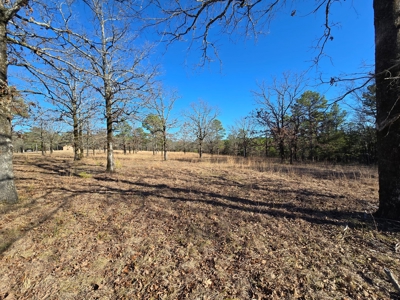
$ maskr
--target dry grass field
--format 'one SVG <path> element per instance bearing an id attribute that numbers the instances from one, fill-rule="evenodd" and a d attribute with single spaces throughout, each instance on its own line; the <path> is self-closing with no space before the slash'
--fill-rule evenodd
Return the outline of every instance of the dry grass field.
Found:
<path id="1" fill-rule="evenodd" d="M 257 160 L 226 157 L 206 157 L 200 162 L 194 154 L 170 154 L 170 160 L 164 163 L 159 155 L 143 152 L 128 155 L 116 154 L 117 174 L 104 174 L 105 155 L 100 153 L 75 164 L 70 152 L 59 152 L 47 157 L 32 153 L 15 155 L 15 167 L 20 203 L 13 206 L 0 203 L 0 299 L 283 299 L 399 299 L 384 271 L 385 266 L 400 278 L 400 254 L 398 250 L 400 223 L 374 219 L 371 213 L 377 208 L 377 170 L 359 167 L 297 165 L 291 166 Z"/>

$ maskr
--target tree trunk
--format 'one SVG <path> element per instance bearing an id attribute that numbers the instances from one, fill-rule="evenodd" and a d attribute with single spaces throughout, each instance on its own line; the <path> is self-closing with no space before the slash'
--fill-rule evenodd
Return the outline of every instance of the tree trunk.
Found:
<path id="1" fill-rule="evenodd" d="M 89 157 L 90 143 L 90 135 L 89 124 L 87 129 L 86 136 L 86 157 Z"/>
<path id="2" fill-rule="evenodd" d="M 79 128 L 79 157 L 82 159 L 84 156 L 84 151 L 83 134 L 83 124 L 81 124 L 81 126 Z"/>
<path id="3" fill-rule="evenodd" d="M 10 111 L 11 96 L 9 93 L 7 77 L 7 61 L 6 22 L 0 22 L 0 192 L 0 201 L 4 201 L 8 203 L 15 203 L 19 201 L 14 182 L 14 175 L 12 162 L 13 156 L 13 148 L 11 136 L 11 109 Z"/>
<path id="4" fill-rule="evenodd" d="M 73 141 L 74 155 L 74 159 L 75 161 L 80 160 L 79 151 L 79 134 L 78 123 L 78 119 L 76 113 L 76 105 L 73 104 Z"/>
<path id="5" fill-rule="evenodd" d="M 266 134 L 265 143 L 265 150 L 264 148 L 265 153 L 265 157 L 268 157 L 269 153 L 269 149 L 268 138 Z"/>
<path id="6" fill-rule="evenodd" d="M 377 216 L 391 219 L 400 219 L 400 107 L 400 67 L 399 63 L 400 55 L 400 0 L 374 0 L 375 40 L 375 62 L 376 84 L 377 118 L 378 169 L 379 173 L 379 208 L 376 214 Z"/>
<path id="7" fill-rule="evenodd" d="M 164 161 L 167 161 L 168 159 L 168 154 L 166 146 L 164 149 Z"/>
<path id="8" fill-rule="evenodd" d="M 153 133 L 152 138 L 152 147 L 153 155 L 157 154 L 156 153 L 156 146 L 155 137 Z"/>
<path id="9" fill-rule="evenodd" d="M 167 161 L 168 157 L 167 152 L 167 143 L 166 128 L 164 128 L 163 131 L 163 149 L 164 157 L 164 161 Z"/>
<path id="10" fill-rule="evenodd" d="M 41 134 L 40 132 L 41 140 L 41 153 L 44 157 L 45 153 L 45 146 L 44 142 L 43 129 L 41 129 Z"/>
<path id="11" fill-rule="evenodd" d="M 281 163 L 284 163 L 285 157 L 285 151 L 284 142 L 280 137 L 279 146 L 279 154 L 281 159 Z"/>
<path id="12" fill-rule="evenodd" d="M 203 152 L 202 149 L 202 140 L 199 140 L 199 150 L 198 148 L 199 152 L 199 157 L 201 160 Z"/>
<path id="13" fill-rule="evenodd" d="M 113 135 L 112 120 L 111 99 L 107 99 L 106 102 L 106 106 L 107 126 L 107 163 L 106 172 L 112 173 L 115 172 L 114 158 L 113 153 Z"/>

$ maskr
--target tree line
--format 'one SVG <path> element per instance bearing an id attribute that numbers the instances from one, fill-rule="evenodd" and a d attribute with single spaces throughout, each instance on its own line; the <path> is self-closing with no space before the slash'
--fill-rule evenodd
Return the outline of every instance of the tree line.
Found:
<path id="1" fill-rule="evenodd" d="M 124 154 L 140 151 L 152 151 L 154 155 L 161 152 L 166 161 L 168 151 L 197 152 L 201 159 L 202 153 L 231 155 L 247 157 L 252 156 L 279 158 L 283 162 L 313 162 L 322 161 L 348 163 L 377 164 L 376 130 L 374 120 L 376 112 L 375 85 L 370 85 L 359 94 L 354 94 L 354 100 L 359 106 L 352 112 L 354 117 L 349 117 L 338 103 L 329 104 L 326 98 L 318 92 L 306 90 L 298 98 L 289 99 L 266 97 L 264 88 L 254 94 L 261 98 L 256 98 L 257 107 L 251 114 L 240 119 L 226 129 L 219 119 L 219 111 L 202 100 L 192 104 L 177 117 L 173 112 L 173 105 L 178 98 L 176 94 L 167 98 L 165 96 L 154 98 L 140 121 L 139 116 L 131 121 L 125 120 L 117 124 L 114 129 L 115 149 L 122 150 Z M 77 160 L 99 151 L 106 152 L 106 130 L 102 128 L 92 119 L 92 125 L 87 122 L 79 131 L 77 142 L 72 131 L 62 131 L 61 120 L 55 120 L 47 115 L 45 123 L 42 118 L 32 118 L 33 127 L 29 131 L 15 133 L 14 138 L 15 151 L 40 151 L 44 154 L 64 146 L 73 148 Z M 285 82 L 293 83 L 286 78 Z"/>

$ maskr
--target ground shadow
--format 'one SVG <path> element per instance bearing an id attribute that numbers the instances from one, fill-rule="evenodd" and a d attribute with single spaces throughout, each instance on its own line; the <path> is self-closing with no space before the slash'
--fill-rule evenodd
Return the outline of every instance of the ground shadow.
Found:
<path id="1" fill-rule="evenodd" d="M 24 238 L 27 233 L 33 230 L 52 218 L 59 210 L 65 208 L 67 205 L 69 200 L 73 195 L 63 197 L 61 200 L 58 200 L 59 203 L 48 213 L 42 215 L 36 220 L 31 220 L 28 225 L 24 226 L 20 234 L 13 236 L 7 236 L 7 231 L 1 231 L 0 236 L 3 236 L 3 240 L 0 246 L 0 256 L 6 251 L 17 241 Z M 41 207 L 35 206 L 37 199 L 33 199 L 28 203 L 23 206 L 24 208 L 31 207 L 23 214 L 19 213 L 19 218 L 27 217 L 32 218 L 33 212 L 41 209 L 39 208 Z M 8 213 L 14 211 L 21 210 L 21 206 L 13 205 L 8 205 L 4 208 L 4 212 L 2 214 Z M 37 198 L 42 198 L 46 199 L 51 192 L 45 194 Z"/>
<path id="2" fill-rule="evenodd" d="M 190 189 L 169 186 L 165 184 L 153 184 L 145 183 L 141 181 L 135 182 L 123 179 L 116 179 L 107 175 L 92 177 L 98 182 L 117 182 L 129 185 L 130 188 L 108 187 L 102 184 L 90 183 L 90 190 L 72 190 L 66 187 L 60 188 L 65 192 L 80 194 L 90 194 L 94 193 L 104 194 L 109 193 L 126 196 L 150 197 L 150 196 L 163 198 L 173 202 L 198 202 L 227 209 L 237 210 L 250 213 L 267 215 L 278 218 L 295 219 L 302 219 L 313 224 L 322 224 L 354 228 L 359 228 L 395 232 L 400 232 L 400 225 L 398 222 L 389 220 L 376 220 L 371 215 L 361 211 L 341 211 L 336 209 L 324 210 L 296 205 L 290 202 L 275 203 L 266 201 L 255 201 L 245 198 L 198 190 L 192 188 Z M 308 196 L 313 193 L 309 191 L 299 191 L 299 193 Z M 327 196 L 318 193 L 312 196 Z"/>
<path id="3" fill-rule="evenodd" d="M 74 165 L 73 161 L 67 159 L 59 160 L 46 157 L 45 161 L 41 160 L 32 164 L 43 170 L 48 174 L 63 176 L 77 176 L 78 173 L 89 168 L 91 173 L 96 181 L 116 181 L 133 186 L 127 190 L 115 188 L 101 186 L 97 186 L 97 193 L 110 192 L 123 194 L 146 196 L 156 196 L 166 198 L 172 201 L 178 201 L 189 202 L 193 201 L 202 202 L 205 204 L 249 212 L 269 215 L 274 217 L 295 219 L 300 218 L 311 223 L 358 227 L 373 227 L 385 231 L 400 232 L 400 224 L 390 220 L 374 219 L 371 214 L 366 214 L 362 211 L 345 211 L 337 209 L 323 210 L 315 208 L 296 205 L 291 201 L 281 203 L 269 202 L 264 200 L 258 201 L 232 196 L 198 190 L 168 186 L 164 184 L 158 185 L 153 185 L 142 182 L 134 182 L 124 179 L 116 179 L 111 176 L 107 175 L 96 165 L 88 166 L 86 162 L 81 165 Z M 300 201 L 306 201 L 309 197 L 325 199 L 336 199 L 338 195 L 334 195 L 303 189 L 299 189 L 295 191 Z M 250 188 L 258 190 L 265 190 L 283 195 L 293 193 L 293 190 L 288 190 L 281 187 L 268 186 L 257 184 L 252 184 Z M 249 186 L 223 177 L 218 177 L 218 181 L 211 182 L 212 184 L 224 186 L 234 185 L 240 188 L 247 188 Z M 209 200 L 190 199 L 190 197 L 167 196 L 159 192 L 164 189 L 168 189 L 168 194 L 172 193 L 177 195 L 190 193 L 194 193 L 198 195 L 203 199 L 208 198 Z M 85 191 L 76 191 L 65 188 L 67 192 L 78 193 L 85 193 Z M 137 192 L 134 186 L 138 186 L 146 190 Z M 303 172 L 305 168 L 299 166 L 299 171 Z M 314 176 L 322 176 L 320 172 Z M 327 172 L 325 176 L 331 176 Z M 353 173 L 355 179 L 357 174 Z M 86 191 L 92 194 L 93 191 Z"/>

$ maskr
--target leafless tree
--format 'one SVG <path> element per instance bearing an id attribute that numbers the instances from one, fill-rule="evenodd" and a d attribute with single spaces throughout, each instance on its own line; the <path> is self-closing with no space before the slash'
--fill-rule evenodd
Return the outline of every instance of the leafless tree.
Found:
<path id="1" fill-rule="evenodd" d="M 256 133 L 256 125 L 255 120 L 249 117 L 245 117 L 235 121 L 235 125 L 231 126 L 230 130 L 230 134 L 234 137 L 242 151 L 243 157 L 248 157 L 252 146 L 253 146 Z"/>
<path id="2" fill-rule="evenodd" d="M 178 137 L 178 141 L 181 149 L 185 155 L 187 151 L 191 149 L 195 139 L 191 130 L 191 125 L 187 122 L 183 122 L 185 123 L 181 124 L 179 132 L 177 133 Z"/>
<path id="3" fill-rule="evenodd" d="M 94 92 L 90 84 L 92 78 L 89 74 L 71 66 L 59 61 L 52 64 L 39 67 L 32 63 L 24 57 L 20 57 L 18 65 L 23 66 L 31 73 L 31 78 L 25 80 L 33 87 L 27 90 L 36 95 L 41 95 L 54 106 L 53 111 L 59 115 L 59 120 L 65 122 L 73 128 L 73 136 L 74 160 L 80 160 L 83 155 L 83 149 L 82 132 L 85 120 L 92 119 L 94 115 L 98 114 L 97 104 L 93 96 Z M 72 53 L 62 53 L 63 59 L 72 63 L 78 66 L 82 66 L 82 61 L 72 57 Z"/>
<path id="4" fill-rule="evenodd" d="M 88 67 L 85 71 L 93 76 L 92 87 L 102 99 L 107 130 L 107 172 L 114 172 L 113 139 L 113 124 L 123 121 L 128 116 L 137 112 L 143 105 L 143 101 L 147 98 L 146 94 L 149 87 L 156 74 L 156 68 L 146 63 L 152 51 L 152 45 L 147 44 L 140 48 L 136 47 L 138 35 L 134 33 L 135 16 L 129 13 L 130 8 L 134 1 L 83 0 L 89 13 L 89 18 L 84 19 L 91 24 L 86 32 L 72 32 L 63 35 L 65 43 L 71 45 L 86 62 Z"/>
<path id="5" fill-rule="evenodd" d="M 27 57 L 36 63 L 51 64 L 60 59 L 58 54 L 62 47 L 59 39 L 62 34 L 71 31 L 65 27 L 61 28 L 53 25 L 57 18 L 55 10 L 63 4 L 58 1 L 20 0 L 8 0 L 6 1 L 0 1 L 0 111 L 0 147 L 2 147 L 0 155 L 0 200 L 14 203 L 18 201 L 18 196 L 16 192 L 13 180 L 11 131 L 12 107 L 11 103 L 13 98 L 13 94 L 16 89 L 9 84 L 9 79 L 8 66 L 19 65 L 21 57 Z"/>
<path id="6" fill-rule="evenodd" d="M 173 107 L 176 101 L 179 97 L 175 91 L 169 92 L 161 88 L 157 88 L 153 93 L 148 101 L 147 106 L 152 114 L 156 116 L 159 121 L 159 130 L 162 136 L 163 159 L 166 160 L 168 159 L 167 155 L 168 149 L 168 134 L 169 130 L 176 127 L 178 120 L 172 116 Z"/>
<path id="7" fill-rule="evenodd" d="M 219 113 L 219 109 L 211 106 L 202 100 L 197 101 L 199 102 L 195 102 L 190 105 L 190 110 L 185 111 L 183 114 L 187 121 L 192 131 L 196 138 L 198 145 L 199 157 L 202 158 L 203 150 L 203 142 L 206 137 L 210 134 L 213 121 L 218 117 Z"/>
<path id="8" fill-rule="evenodd" d="M 55 145 L 60 134 L 64 128 L 63 123 L 59 118 L 58 114 L 51 110 L 38 106 L 37 105 L 33 111 L 32 109 L 31 115 L 29 121 L 25 126 L 29 128 L 35 133 L 37 139 L 40 143 L 41 153 L 44 156 L 48 149 L 51 155 L 56 145 Z"/>
<path id="9" fill-rule="evenodd" d="M 281 79 L 274 78 L 272 85 L 268 86 L 264 83 L 258 84 L 258 90 L 253 92 L 256 104 L 258 105 L 255 116 L 258 123 L 267 130 L 269 130 L 277 145 L 282 163 L 285 158 L 285 152 L 286 142 L 290 134 L 290 112 L 296 98 L 300 96 L 305 87 L 304 76 L 285 72 Z"/>
<path id="10" fill-rule="evenodd" d="M 255 37 L 267 31 L 267 28 L 278 12 L 285 12 L 295 18 L 299 3 L 295 0 L 290 1 L 286 0 L 206 0 L 193 1 L 180 0 L 171 1 L 151 0 L 161 13 L 156 17 L 152 16 L 148 18 L 152 25 L 158 25 L 162 34 L 166 36 L 168 42 L 180 41 L 190 37 L 190 48 L 194 47 L 200 49 L 201 53 L 201 65 L 207 62 L 212 61 L 216 58 L 219 59 L 218 52 L 218 45 L 216 41 L 218 36 L 223 35 L 241 34 L 247 38 Z M 332 5 L 337 4 L 338 0 L 317 0 L 311 11 L 303 12 L 304 15 L 315 14 L 321 14 L 324 18 L 321 35 L 314 46 L 317 50 L 315 62 L 319 61 L 321 57 L 325 55 L 324 50 L 327 42 L 334 39 L 333 32 L 334 27 L 338 26 L 338 22 L 332 21 L 330 13 Z"/>

